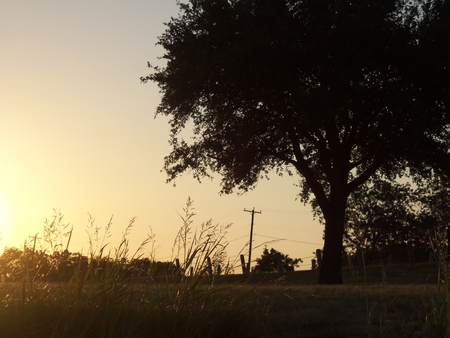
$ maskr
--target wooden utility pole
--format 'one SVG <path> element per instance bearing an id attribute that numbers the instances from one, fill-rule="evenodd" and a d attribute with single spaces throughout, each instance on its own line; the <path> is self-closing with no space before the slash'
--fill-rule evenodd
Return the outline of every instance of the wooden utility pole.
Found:
<path id="1" fill-rule="evenodd" d="M 252 246 L 253 229 L 254 221 L 254 214 L 257 213 L 261 214 L 262 213 L 261 211 L 257 212 L 256 212 L 254 208 L 251 210 L 244 209 L 245 212 L 251 212 L 252 215 L 251 220 L 250 238 L 249 247 L 249 254 L 247 268 L 247 273 L 250 273 L 251 260 Z"/>

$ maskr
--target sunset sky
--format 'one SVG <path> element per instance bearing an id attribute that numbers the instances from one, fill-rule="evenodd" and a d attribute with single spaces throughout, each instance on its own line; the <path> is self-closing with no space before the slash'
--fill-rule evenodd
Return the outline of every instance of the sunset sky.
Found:
<path id="1" fill-rule="evenodd" d="M 228 233 L 228 254 L 232 261 L 249 239 L 251 214 L 243 209 L 254 209 L 263 213 L 255 215 L 253 259 L 260 256 L 266 241 L 280 240 L 266 245 L 295 258 L 304 258 L 302 269 L 310 268 L 313 251 L 322 247 L 322 226 L 313 218 L 310 207 L 296 200 L 298 177 L 272 177 L 259 183 L 255 190 L 243 195 L 219 195 L 220 177 L 199 183 L 187 173 L 176 181 L 176 186 L 165 183 L 166 174 L 161 172 L 164 156 L 170 152 L 168 141 L 169 129 L 166 118 L 153 115 L 161 97 L 154 83 L 142 84 L 139 78 L 148 74 L 147 62 L 162 64 L 158 58 L 164 51 L 155 43 L 165 28 L 163 24 L 179 13 L 175 0 L 80 0 L 76 1 L 60 0 L 5 0 L 0 3 L 0 235 L 0 252 L 7 246 L 21 247 L 29 235 L 42 234 L 45 217 L 51 219 L 54 207 L 64 214 L 63 222 L 74 226 L 74 231 L 69 250 L 88 252 L 87 218 L 89 212 L 95 219 L 95 224 L 103 229 L 114 214 L 109 248 L 114 250 L 130 218 L 138 217 L 129 239 L 131 247 L 135 248 L 147 237 L 150 227 L 156 235 L 156 259 L 169 261 L 175 236 L 182 223 L 179 216 L 189 195 L 193 200 L 196 213 L 195 223 L 199 225 L 211 218 L 214 223 L 233 224 Z"/>

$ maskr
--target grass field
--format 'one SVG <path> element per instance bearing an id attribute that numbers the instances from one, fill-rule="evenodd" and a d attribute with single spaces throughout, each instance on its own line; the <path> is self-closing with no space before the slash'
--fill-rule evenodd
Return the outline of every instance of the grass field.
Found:
<path id="1" fill-rule="evenodd" d="M 206 221 L 199 228 L 192 225 L 193 212 L 188 198 L 182 225 L 174 243 L 174 250 L 181 259 L 177 263 L 177 269 L 166 277 L 158 275 L 150 268 L 140 277 L 129 277 L 129 261 L 140 256 L 141 248 L 153 244 L 153 237 L 149 236 L 134 254 L 129 252 L 127 236 L 133 227 L 134 218 L 123 233 L 122 243 L 105 256 L 103 239 L 108 238 L 110 222 L 105 228 L 103 237 L 91 221 L 88 258 L 79 258 L 69 275 L 63 272 L 67 257 L 62 252 L 70 244 L 55 241 L 68 231 L 61 223 L 62 215 L 56 213 L 52 222 L 45 223 L 42 249 L 38 249 L 38 239 L 36 235 L 15 260 L 3 262 L 0 271 L 4 281 L 0 281 L 0 338 L 138 338 L 142 337 L 169 338 L 197 337 L 202 338 L 258 337 L 262 338 L 309 337 L 340 338 L 349 337 L 450 337 L 450 281 L 447 265 L 447 248 L 437 257 L 443 257 L 438 264 L 370 266 L 365 269 L 343 268 L 344 285 L 317 285 L 318 271 L 300 271 L 281 274 L 224 275 L 211 277 L 210 260 L 224 258 L 224 238 L 227 228 Z M 39 257 L 44 251 L 53 259 L 45 275 L 40 267 Z M 6 271 L 14 271 L 16 279 L 11 278 Z"/>
<path id="2" fill-rule="evenodd" d="M 28 281 L 0 284 L 0 334 L 1 338 L 30 337 L 373 337 L 445 337 L 448 333 L 448 289 L 437 284 L 437 266 L 432 264 L 423 264 L 415 266 L 399 265 L 387 267 L 367 267 L 365 276 L 360 272 L 344 269 L 345 284 L 336 286 L 317 285 L 317 271 L 303 271 L 280 274 L 254 275 L 247 277 L 240 275 L 223 276 L 211 282 L 209 277 L 201 276 L 173 281 L 169 280 L 155 281 L 109 279 L 82 282 L 75 279 L 68 283 L 43 283 Z"/>

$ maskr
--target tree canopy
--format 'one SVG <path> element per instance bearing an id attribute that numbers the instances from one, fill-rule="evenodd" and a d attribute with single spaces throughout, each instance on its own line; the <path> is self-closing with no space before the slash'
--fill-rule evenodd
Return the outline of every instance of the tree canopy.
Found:
<path id="1" fill-rule="evenodd" d="M 342 283 L 341 258 L 347 200 L 350 193 L 374 176 L 394 176 L 403 172 L 408 166 L 421 173 L 431 166 L 442 168 L 448 163 L 449 53 L 448 47 L 449 27 L 445 16 L 449 11 L 449 0 L 436 0 L 411 4 L 398 0 L 192 0 L 180 4 L 181 14 L 169 22 L 158 43 L 166 50 L 162 58 L 168 63 L 163 67 L 152 67 L 152 73 L 141 80 L 157 82 L 163 96 L 156 114 L 170 116 L 172 152 L 166 157 L 164 167 L 170 181 L 188 170 L 198 179 L 217 173 L 222 177 L 222 193 L 253 188 L 259 179 L 274 170 L 278 173 L 299 174 L 303 182 L 301 195 L 306 203 L 312 193 L 325 221 L 325 241 L 319 283 Z M 187 140 L 181 137 L 180 132 L 193 125 L 193 137 Z"/>

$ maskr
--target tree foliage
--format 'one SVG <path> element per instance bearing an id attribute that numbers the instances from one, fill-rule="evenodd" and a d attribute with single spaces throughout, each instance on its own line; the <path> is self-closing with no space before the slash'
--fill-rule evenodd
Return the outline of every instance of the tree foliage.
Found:
<path id="1" fill-rule="evenodd" d="M 261 256 L 261 257 L 256 259 L 256 263 L 257 263 L 253 269 L 254 272 L 261 273 L 268 273 L 275 272 L 279 271 L 279 261 L 281 264 L 281 269 L 284 271 L 294 271 L 294 267 L 298 267 L 298 264 L 303 261 L 299 258 L 293 259 L 287 255 L 283 254 L 272 248 L 269 250 L 265 247 Z"/>
<path id="2" fill-rule="evenodd" d="M 162 58 L 168 63 L 163 67 L 151 67 L 153 72 L 141 81 L 156 81 L 163 96 L 156 114 L 170 116 L 172 152 L 164 159 L 169 182 L 188 170 L 198 179 L 217 173 L 222 176 L 222 192 L 231 193 L 235 188 L 245 191 L 254 187 L 259 179 L 274 170 L 278 173 L 299 174 L 302 179 L 301 196 L 306 203 L 313 193 L 312 203 L 318 205 L 325 221 L 325 241 L 319 283 L 341 283 L 341 258 L 347 200 L 350 194 L 374 176 L 394 177 L 410 166 L 417 173 L 425 174 L 430 166 L 442 168 L 448 161 L 449 54 L 447 41 L 449 28 L 445 18 L 450 1 L 440 0 L 410 3 L 399 0 L 239 0 L 191 0 L 180 4 L 181 14 L 167 23 L 167 30 L 159 37 L 159 44 L 166 50 Z M 194 133 L 190 139 L 181 138 L 181 132 L 192 125 Z"/>
<path id="3" fill-rule="evenodd" d="M 421 212 L 417 207 L 417 193 L 409 183 L 400 183 L 394 180 L 390 181 L 379 179 L 371 181 L 353 193 L 348 200 L 348 209 L 346 221 L 346 231 L 344 237 L 344 245 L 348 253 L 353 252 L 358 248 L 364 250 L 366 263 L 374 263 L 379 264 L 381 260 L 385 260 L 389 254 L 393 255 L 398 262 L 400 258 L 408 259 L 407 250 L 407 243 L 411 242 L 416 250 L 423 258 L 428 257 L 429 242 L 427 236 L 430 226 L 426 222 L 422 222 L 418 216 Z"/>
<path id="4" fill-rule="evenodd" d="M 406 249 L 408 241 L 412 243 L 416 253 L 422 260 L 427 260 L 430 249 L 430 240 L 434 233 L 448 233 L 448 227 L 450 223 L 450 185 L 447 179 L 432 175 L 429 179 L 417 181 L 414 185 L 394 180 L 372 180 L 367 184 L 361 187 L 351 195 L 348 201 L 348 209 L 346 223 L 346 231 L 344 237 L 344 245 L 347 251 L 354 251 L 358 248 L 363 249 L 366 255 L 366 261 L 378 263 L 390 254 L 408 259 Z"/>
<path id="5" fill-rule="evenodd" d="M 415 217 L 413 206 L 415 202 L 412 189 L 409 184 L 400 184 L 395 181 L 379 180 L 375 180 L 363 186 L 352 194 L 348 201 L 347 233 L 345 237 L 348 246 L 363 248 L 367 250 L 381 250 L 393 243 L 398 244 L 402 244 L 414 237 L 413 235 L 417 230 L 413 225 Z"/>

